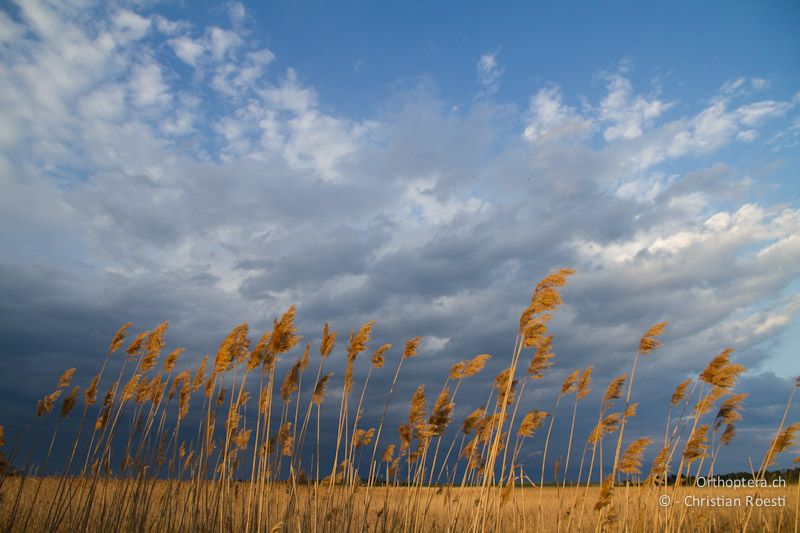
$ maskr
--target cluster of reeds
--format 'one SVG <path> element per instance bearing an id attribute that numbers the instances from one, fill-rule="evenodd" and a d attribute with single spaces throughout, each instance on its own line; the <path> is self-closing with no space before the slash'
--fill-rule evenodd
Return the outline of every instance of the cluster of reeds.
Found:
<path id="1" fill-rule="evenodd" d="M 114 335 L 101 368 L 85 388 L 73 385 L 74 367 L 61 374 L 54 391 L 40 400 L 32 420 L 18 435 L 6 457 L 0 451 L 1 526 L 6 530 L 227 530 L 274 531 L 391 530 L 626 529 L 637 521 L 668 530 L 698 526 L 685 508 L 652 506 L 658 495 L 679 492 L 683 479 L 712 474 L 721 449 L 732 441 L 746 395 L 733 393 L 744 367 L 730 361 L 732 350 L 723 350 L 698 376 L 679 383 L 670 401 L 663 439 L 652 435 L 625 439 L 638 411 L 633 392 L 637 365 L 658 350 L 667 322 L 655 323 L 641 338 L 629 371 L 611 380 L 601 398 L 595 426 L 585 435 L 575 434 L 579 404 L 591 393 L 592 367 L 574 369 L 565 376 L 552 406 L 532 406 L 524 391 L 546 377 L 554 363 L 553 336 L 547 327 L 561 301 L 560 291 L 574 271 L 562 268 L 541 279 L 520 318 L 513 350 L 486 399 L 475 405 L 473 396 L 466 398 L 468 416 L 454 425 L 455 404 L 466 381 L 483 372 L 491 356 L 483 353 L 454 364 L 433 399 L 421 384 L 410 398 L 407 418 L 395 432 L 385 424 L 402 367 L 418 355 L 421 338 L 408 339 L 397 356 L 388 343 L 370 350 L 374 321 L 351 331 L 344 348 L 344 373 L 334 406 L 325 399 L 336 378 L 327 366 L 337 347 L 337 333 L 325 324 L 318 347 L 305 343 L 283 376 L 277 374 L 278 363 L 301 345 L 292 306 L 263 335 L 252 337 L 247 324 L 239 324 L 222 340 L 214 358 L 204 357 L 194 369 L 181 365 L 182 348 L 164 353 L 167 322 L 133 336 L 124 350 L 130 322 Z M 370 377 L 388 364 L 395 366 L 379 422 L 366 427 L 364 411 Z M 791 447 L 800 424 L 787 422 L 794 394 L 793 388 L 777 433 L 753 477 L 762 478 L 776 456 Z M 551 443 L 560 405 L 570 402 L 567 445 L 553 462 Z M 643 473 L 643 454 L 658 439 L 660 448 L 647 474 Z M 730 525 L 746 528 L 754 521 L 750 511 L 726 518 Z M 534 463 L 520 455 L 533 442 L 542 455 Z M 64 465 L 50 465 L 55 447 L 67 450 Z M 582 446 L 577 477 L 568 475 L 575 453 Z M 356 373 L 359 357 L 370 352 L 365 372 Z M 72 426 L 63 422 L 77 408 L 81 420 Z M 759 515 L 755 523 L 772 527 L 773 516 Z M 335 423 L 335 434 L 323 434 L 323 420 Z M 0 450 L 6 437 L 0 425 Z M 73 435 L 58 435 L 66 427 Z M 721 526 L 712 519 L 707 528 Z"/>

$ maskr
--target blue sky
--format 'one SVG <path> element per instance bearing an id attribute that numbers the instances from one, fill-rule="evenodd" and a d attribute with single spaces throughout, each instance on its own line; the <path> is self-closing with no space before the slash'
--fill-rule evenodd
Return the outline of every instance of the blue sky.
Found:
<path id="1" fill-rule="evenodd" d="M 664 348 L 651 368 L 642 367 L 641 392 L 675 385 L 728 345 L 750 370 L 741 387 L 753 393 L 741 434 L 741 449 L 758 453 L 798 372 L 800 247 L 800 38 L 800 10 L 794 2 L 425 3 L 348 2 L 207 3 L 28 1 L 0 4 L 0 364 L 0 397 L 14 426 L 67 360 L 89 378 L 110 333 L 128 319 L 142 329 L 170 319 L 170 341 L 188 348 L 185 365 L 195 364 L 234 324 L 247 320 L 258 330 L 293 303 L 309 340 L 327 319 L 343 332 L 375 317 L 378 340 L 400 345 L 409 336 L 424 335 L 423 354 L 409 378 L 430 379 L 455 361 L 481 352 L 498 355 L 489 371 L 499 371 L 533 282 L 557 266 L 577 268 L 554 326 L 559 360 L 551 383 L 531 392 L 531 401 L 548 402 L 564 371 L 594 363 L 598 384 L 622 371 L 641 333 L 660 319 L 671 322 Z M 667 393 L 643 407 L 640 432 L 656 431 L 646 421 L 660 419 Z M 729 468 L 741 467 L 742 455 L 721 460 Z M 41 382 L 41 391 L 21 386 Z"/>
<path id="2" fill-rule="evenodd" d="M 633 75 L 634 82 L 646 84 L 657 78 L 671 94 L 686 100 L 702 96 L 718 88 L 735 71 L 747 71 L 755 75 L 782 72 L 780 88 L 790 95 L 798 78 L 797 57 L 800 50 L 793 31 L 800 20 L 800 10 L 794 2 L 681 2 L 659 3 L 621 2 L 505 2 L 500 5 L 482 2 L 447 3 L 411 2 L 305 2 L 278 2 L 252 8 L 252 17 L 286 66 L 294 66 L 338 103 L 345 102 L 355 113 L 364 112 L 365 92 L 368 106 L 378 103 L 388 87 L 400 80 L 432 75 L 448 98 L 464 101 L 474 94 L 472 71 L 477 56 L 492 51 L 499 52 L 506 72 L 498 95 L 503 99 L 524 104 L 533 87 L 555 81 L 570 87 L 570 93 L 592 95 L 599 93 L 592 74 L 613 69 L 626 57 L 641 67 Z"/>

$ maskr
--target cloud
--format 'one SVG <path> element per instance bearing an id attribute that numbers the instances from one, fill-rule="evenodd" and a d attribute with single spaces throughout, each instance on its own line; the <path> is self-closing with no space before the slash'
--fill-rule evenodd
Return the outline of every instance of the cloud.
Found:
<path id="1" fill-rule="evenodd" d="M 496 93 L 500 85 L 500 79 L 505 71 L 499 65 L 497 59 L 497 53 L 484 53 L 479 59 L 476 65 L 478 77 L 478 81 L 483 90 L 482 93 L 490 95 Z"/>
<path id="2" fill-rule="evenodd" d="M 607 75 L 606 94 L 597 106 L 583 105 L 581 109 L 564 104 L 560 87 L 552 86 L 541 89 L 532 96 L 523 136 L 532 143 L 586 139 L 595 131 L 602 130 L 605 148 L 633 172 L 645 171 L 663 162 L 691 155 L 708 155 L 736 141 L 751 143 L 759 136 L 758 127 L 784 116 L 796 105 L 795 101 L 762 100 L 737 105 L 733 96 L 739 99 L 749 93 L 741 93 L 745 84 L 762 89 L 767 85 L 763 81 L 742 79 L 725 85 L 707 107 L 694 114 L 661 122 L 657 121 L 676 103 L 635 94 L 631 82 L 620 74 Z"/>
<path id="3" fill-rule="evenodd" d="M 217 27 L 212 27 L 209 32 L 210 46 L 213 56 L 218 60 L 222 60 L 232 50 L 241 45 L 241 39 L 236 33 Z"/>
<path id="4" fill-rule="evenodd" d="M 758 133 L 753 127 L 762 124 L 765 120 L 782 116 L 793 107 L 794 103 L 767 100 L 749 103 L 731 109 L 732 102 L 730 98 L 723 97 L 717 99 L 708 107 L 692 118 L 682 130 L 675 134 L 666 154 L 671 157 L 678 157 L 688 153 L 708 153 L 728 144 L 735 139 L 747 142 L 754 140 Z"/>
<path id="5" fill-rule="evenodd" d="M 601 103 L 599 115 L 601 120 L 613 123 L 602 132 L 604 137 L 608 142 L 617 139 L 633 139 L 641 136 L 646 125 L 650 124 L 667 110 L 672 104 L 655 99 L 649 100 L 640 95 L 635 97 L 632 96 L 633 89 L 630 81 L 620 75 L 614 75 L 609 78 L 608 87 L 608 93 Z"/>
<path id="6" fill-rule="evenodd" d="M 778 117 L 783 115 L 793 106 L 787 102 L 766 101 L 761 101 L 739 107 L 737 111 L 741 124 L 750 127 L 756 126 L 763 121 L 768 118 Z"/>
<path id="7" fill-rule="evenodd" d="M 531 99 L 529 114 L 530 118 L 524 130 L 524 137 L 531 142 L 536 142 L 586 136 L 594 126 L 592 119 L 583 116 L 573 108 L 563 104 L 560 90 L 557 86 L 539 90 Z"/>
<path id="8" fill-rule="evenodd" d="M 622 73 L 606 77 L 601 96 L 573 105 L 568 86 L 532 87 L 528 107 L 492 101 L 502 73 L 495 54 L 484 54 L 477 66 L 484 96 L 455 109 L 429 80 L 390 94 L 378 109 L 356 118 L 339 111 L 293 69 L 274 69 L 275 55 L 238 27 L 210 27 L 150 14 L 102 10 L 91 26 L 68 8 L 26 3 L 19 23 L 0 18 L 0 36 L 13 34 L 0 63 L 0 240 L 0 341 L 10 356 L 2 361 L 0 388 L 16 398 L 31 396 L 17 385 L 68 361 L 89 376 L 111 332 L 128 318 L 144 329 L 170 318 L 170 341 L 190 348 L 185 365 L 215 346 L 233 324 L 248 320 L 259 332 L 291 304 L 297 304 L 302 333 L 313 340 L 326 320 L 343 332 L 376 318 L 376 340 L 399 345 L 416 334 L 426 338 L 397 395 L 410 398 L 410 384 L 438 380 L 454 361 L 483 352 L 495 355 L 485 375 L 474 383 L 477 395 L 507 363 L 519 314 L 536 279 L 559 265 L 579 269 L 564 291 L 565 305 L 555 318 L 557 366 L 530 398 L 543 404 L 566 370 L 594 363 L 598 389 L 627 366 L 639 336 L 654 321 L 670 321 L 664 349 L 642 369 L 637 393 L 672 387 L 728 344 L 736 347 L 735 358 L 753 368 L 742 387 L 781 389 L 787 376 L 766 376 L 758 367 L 774 353 L 772 343 L 797 322 L 798 302 L 790 290 L 796 281 L 800 211 L 794 204 L 772 205 L 753 190 L 769 185 L 750 176 L 721 150 L 736 142 L 753 153 L 774 148 L 765 144 L 769 128 L 791 129 L 795 102 L 742 91 L 747 86 L 769 92 L 769 86 L 748 80 L 712 95 L 700 109 L 679 105 L 667 95 L 641 94 Z M 647 397 L 637 431 L 649 431 L 669 398 Z M 748 420 L 748 431 L 763 431 L 775 418 Z M 771 414 L 777 392 L 757 408 Z M 377 396 L 386 378 L 375 380 Z"/>
<path id="9" fill-rule="evenodd" d="M 180 35 L 168 40 L 169 45 L 180 60 L 189 65 L 196 68 L 200 67 L 202 61 L 207 55 L 209 61 L 217 62 L 217 83 L 224 83 L 225 78 L 232 75 L 233 71 L 237 71 L 235 76 L 242 80 L 251 81 L 261 75 L 261 68 L 274 60 L 274 54 L 268 49 L 255 50 L 246 52 L 246 56 L 251 65 L 227 62 L 236 51 L 240 49 L 243 43 L 242 38 L 234 31 L 224 29 L 216 26 L 209 28 L 201 35 L 192 37 L 193 30 L 187 26 Z M 179 32 L 180 25 L 175 23 L 174 29 L 170 28 L 167 32 L 172 33 Z"/>
<path id="10" fill-rule="evenodd" d="M 246 13 L 246 9 L 242 3 L 237 1 L 238 2 L 228 2 L 227 7 L 228 14 L 233 24 L 240 24 L 244 21 Z"/>
<path id="11" fill-rule="evenodd" d="M 204 46 L 188 37 L 184 36 L 169 40 L 169 43 L 178 58 L 179 58 L 184 62 L 194 67 L 197 66 L 198 60 L 205 51 Z"/>
<path id="12" fill-rule="evenodd" d="M 739 129 L 735 114 L 728 112 L 726 101 L 718 101 L 693 118 L 688 129 L 677 134 L 668 150 L 669 155 L 678 156 L 691 151 L 709 152 L 729 143 Z"/>
<path id="13" fill-rule="evenodd" d="M 23 27 L 16 23 L 4 12 L 0 11 L 0 43 L 9 43 L 21 37 L 24 32 Z"/>
<path id="14" fill-rule="evenodd" d="M 162 71 L 160 66 L 154 62 L 141 65 L 136 65 L 132 71 L 130 86 L 134 102 L 139 106 L 162 105 L 169 103 L 172 97 L 168 90 L 167 86 L 162 79 Z"/>
<path id="15" fill-rule="evenodd" d="M 117 31 L 117 36 L 122 37 L 125 42 L 137 40 L 145 36 L 151 25 L 150 19 L 141 16 L 131 11 L 123 9 L 116 13 L 113 17 L 112 22 L 114 27 Z"/>
<path id="16" fill-rule="evenodd" d="M 720 93 L 729 96 L 746 95 L 753 92 L 763 90 L 769 86 L 769 82 L 762 78 L 749 78 L 743 76 L 724 82 L 720 88 Z"/>

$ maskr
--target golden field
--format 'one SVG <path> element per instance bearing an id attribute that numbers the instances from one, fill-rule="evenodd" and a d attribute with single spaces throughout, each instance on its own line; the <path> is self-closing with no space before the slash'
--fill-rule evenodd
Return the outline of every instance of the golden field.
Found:
<path id="1" fill-rule="evenodd" d="M 75 367 L 62 372 L 52 392 L 41 399 L 29 423 L 8 441 L 0 425 L 0 526 L 5 531 L 742 531 L 798 531 L 798 483 L 767 487 L 777 457 L 792 450 L 800 424 L 788 419 L 800 379 L 787 392 L 785 409 L 769 445 L 747 478 L 760 488 L 696 487 L 692 480 L 716 475 L 716 461 L 723 447 L 733 446 L 747 394 L 736 393 L 736 383 L 746 368 L 731 361 L 732 349 L 724 349 L 695 377 L 675 384 L 659 435 L 631 436 L 639 405 L 633 387 L 638 367 L 656 363 L 667 322 L 656 323 L 642 334 L 628 368 L 599 388 L 598 402 L 587 399 L 594 385 L 591 366 L 566 371 L 550 410 L 532 409 L 525 394 L 547 378 L 557 360 L 548 326 L 572 270 L 558 269 L 540 281 L 520 316 L 512 349 L 486 398 L 476 398 L 471 385 L 493 356 L 483 353 L 454 364 L 434 392 L 419 384 L 409 399 L 394 395 L 405 365 L 414 364 L 421 338 L 410 338 L 396 357 L 390 344 L 370 348 L 374 320 L 350 332 L 342 355 L 336 354 L 337 333 L 326 323 L 312 361 L 312 345 L 308 342 L 281 377 L 276 366 L 300 343 L 293 306 L 275 321 L 271 330 L 251 339 L 247 323 L 235 327 L 221 343 L 215 355 L 190 368 L 181 364 L 182 349 L 164 350 L 167 321 L 128 340 L 129 322 L 114 335 L 98 373 L 84 386 L 74 384 Z M 382 406 L 365 402 L 371 378 L 383 371 L 389 384 Z M 399 404 L 408 417 L 397 429 L 384 424 L 390 408 Z M 597 423 L 588 432 L 575 426 L 578 411 L 590 413 Z M 342 379 L 327 370 L 329 357 L 342 357 Z M 566 449 L 553 449 L 554 430 L 567 437 Z M 457 401 L 471 413 L 460 420 L 453 419 Z M 322 419 L 337 430 L 323 436 Z M 645 466 L 643 457 L 651 446 L 653 459 Z M 51 477 L 37 477 L 36 472 L 61 472 Z M 380 421 L 366 428 L 365 419 Z"/>
<path id="2" fill-rule="evenodd" d="M 287 484 L 275 484 L 261 526 L 266 531 L 387 531 L 464 531 L 471 524 L 480 488 L 423 488 L 411 493 L 407 487 L 374 487 L 369 491 L 304 486 L 293 489 Z M 680 530 L 691 531 L 738 531 L 747 517 L 746 496 L 757 496 L 774 500 L 785 497 L 785 506 L 755 508 L 750 519 L 752 531 L 793 531 L 798 507 L 796 484 L 785 488 L 747 489 L 681 487 L 677 490 L 661 487 L 619 487 L 613 502 L 618 514 L 613 530 L 637 531 Z M 148 531 L 215 530 L 241 531 L 248 527 L 249 483 L 235 483 L 229 499 L 229 510 L 222 524 L 213 520 L 210 508 L 200 505 L 196 517 L 187 513 L 195 486 L 190 482 L 149 481 L 138 488 L 131 487 L 136 482 L 106 481 L 93 499 L 89 517 L 82 517 L 86 490 L 79 487 L 81 481 L 71 480 L 75 487 L 74 499 L 55 531 L 74 531 L 76 523 L 84 521 L 89 531 L 128 530 Z M 496 493 L 490 497 L 491 504 L 501 508 L 486 528 L 501 531 L 596 531 L 594 506 L 599 496 L 599 487 L 562 488 L 544 487 L 540 505 L 538 488 L 517 488 L 505 504 Z M 36 484 L 29 484 L 23 491 L 21 513 L 30 514 L 28 530 L 42 531 L 60 480 L 48 478 L 43 482 L 36 508 L 31 512 L 30 503 Z M 687 507 L 683 502 L 687 498 L 740 498 L 743 507 Z M 677 504 L 666 507 L 659 504 L 659 496 L 670 495 Z M 14 478 L 6 489 L 15 493 L 20 480 Z M 134 495 L 137 490 L 148 494 L 138 503 Z M 10 511 L 7 499 L 2 507 L 4 517 Z M 324 505 L 332 499 L 336 502 L 328 511 Z"/>

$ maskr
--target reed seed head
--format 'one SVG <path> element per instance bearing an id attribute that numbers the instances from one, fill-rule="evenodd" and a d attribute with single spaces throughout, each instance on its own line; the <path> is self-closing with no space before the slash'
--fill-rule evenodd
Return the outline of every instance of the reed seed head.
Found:
<path id="1" fill-rule="evenodd" d="M 281 446 L 281 451 L 283 456 L 292 456 L 294 449 L 294 437 L 291 432 L 292 424 L 291 422 L 285 422 L 279 430 L 278 439 Z"/>
<path id="2" fill-rule="evenodd" d="M 298 359 L 293 365 L 287 374 L 281 388 L 281 398 L 285 403 L 291 398 L 292 394 L 299 389 L 299 376 L 302 363 L 302 359 Z"/>
<path id="3" fill-rule="evenodd" d="M 463 377 L 471 377 L 481 372 L 485 367 L 487 363 L 492 356 L 488 354 L 479 354 L 467 362 L 463 372 Z"/>
<path id="4" fill-rule="evenodd" d="M 327 358 L 330 354 L 334 348 L 337 332 L 335 331 L 329 333 L 329 327 L 327 321 L 324 325 L 322 339 L 320 345 L 320 354 L 322 358 Z"/>
<path id="5" fill-rule="evenodd" d="M 578 385 L 578 381 L 580 373 L 580 369 L 576 369 L 567 376 L 563 382 L 561 388 L 560 394 L 565 395 L 577 391 Z"/>
<path id="6" fill-rule="evenodd" d="M 36 416 L 43 416 L 49 414 L 53 409 L 53 404 L 58 398 L 61 394 L 61 390 L 56 390 L 46 396 L 40 400 L 36 405 Z"/>
<path id="7" fill-rule="evenodd" d="M 728 424 L 720 437 L 720 441 L 723 445 L 727 446 L 732 440 L 735 436 L 735 424 Z"/>
<path id="8" fill-rule="evenodd" d="M 149 395 L 150 393 L 151 382 L 146 377 L 142 377 L 139 382 L 133 394 L 135 403 L 142 404 Z"/>
<path id="9" fill-rule="evenodd" d="M 395 477 L 397 473 L 398 468 L 399 466 L 400 458 L 399 456 L 392 460 L 391 465 L 389 469 L 389 476 L 391 477 Z"/>
<path id="10" fill-rule="evenodd" d="M 149 332 L 143 331 L 136 336 L 126 350 L 126 354 L 131 357 L 136 357 L 143 348 Z"/>
<path id="11" fill-rule="evenodd" d="M 772 445 L 772 451 L 769 463 L 769 465 L 775 464 L 777 455 L 783 452 L 794 445 L 797 432 L 800 431 L 800 422 L 796 422 L 791 424 L 778 433 L 775 438 Z"/>
<path id="12" fill-rule="evenodd" d="M 236 447 L 240 450 L 245 450 L 248 445 L 251 433 L 251 429 L 244 429 L 237 432 L 233 440 Z"/>
<path id="13" fill-rule="evenodd" d="M 247 339 L 248 327 L 248 323 L 242 323 L 232 329 L 220 345 L 215 360 L 213 374 L 218 375 L 230 369 L 235 361 L 238 361 L 248 354 L 249 343 Z"/>
<path id="14" fill-rule="evenodd" d="M 385 361 L 383 354 L 390 350 L 392 346 L 391 344 L 384 344 L 376 350 L 371 359 L 371 363 L 374 368 L 380 368 L 384 365 Z"/>
<path id="15" fill-rule="evenodd" d="M 292 304 L 279 321 L 275 321 L 268 348 L 268 353 L 273 357 L 288 351 L 296 345 L 300 341 L 300 337 L 296 335 L 297 329 L 294 324 L 295 312 L 295 308 Z"/>
<path id="16" fill-rule="evenodd" d="M 103 407 L 109 407 L 111 406 L 116 395 L 117 390 L 119 385 L 119 381 L 115 381 L 109 388 L 104 396 Z"/>
<path id="17" fill-rule="evenodd" d="M 501 500 L 500 504 L 501 508 L 505 506 L 509 501 L 513 491 L 514 485 L 514 475 L 509 476 L 509 480 L 503 489 L 501 493 Z"/>
<path id="18" fill-rule="evenodd" d="M 140 367 L 142 372 L 145 373 L 154 367 L 157 359 L 164 345 L 164 336 L 169 324 L 167 320 L 160 324 L 151 332 L 147 335 L 146 350 L 145 355 L 142 360 Z"/>
<path id="19" fill-rule="evenodd" d="M 463 434 L 469 434 L 477 428 L 485 413 L 483 408 L 478 408 L 471 413 L 471 414 L 467 416 L 463 424 L 462 428 Z"/>
<path id="20" fill-rule="evenodd" d="M 312 399 L 315 404 L 319 406 L 324 399 L 325 395 L 325 387 L 328 381 L 333 374 L 332 372 L 328 372 L 328 373 L 321 377 L 318 381 L 313 392 Z"/>
<path id="21" fill-rule="evenodd" d="M 408 358 L 416 356 L 419 345 L 421 341 L 421 337 L 417 336 L 407 340 L 405 346 L 403 354 L 403 359 Z"/>
<path id="22" fill-rule="evenodd" d="M 740 374 L 747 369 L 742 365 L 729 363 L 730 355 L 733 351 L 731 347 L 718 354 L 700 374 L 700 379 L 716 387 L 727 390 L 732 388 L 735 384 Z"/>
<path id="23" fill-rule="evenodd" d="M 444 388 L 434 404 L 433 411 L 428 421 L 434 428 L 435 435 L 441 436 L 450 422 L 452 418 L 454 403 L 450 401 L 450 392 L 448 388 Z"/>
<path id="24" fill-rule="evenodd" d="M 538 291 L 550 287 L 564 287 L 569 276 L 576 274 L 576 270 L 569 268 L 562 268 L 553 271 L 538 282 L 535 291 Z"/>
<path id="25" fill-rule="evenodd" d="M 61 389 L 69 387 L 73 376 L 77 368 L 69 368 L 63 372 L 59 378 L 57 388 Z"/>
<path id="26" fill-rule="evenodd" d="M 549 320 L 550 316 L 540 317 L 540 321 L 537 325 L 534 316 L 553 310 L 563 302 L 557 289 L 564 286 L 568 277 L 576 272 L 571 269 L 557 269 L 538 282 L 533 292 L 529 306 L 524 310 L 520 317 L 520 327 L 519 331 L 525 339 L 536 338 L 542 334 L 541 327 Z"/>
<path id="27" fill-rule="evenodd" d="M 611 503 L 613 494 L 614 483 L 612 474 L 610 474 L 602 481 L 601 485 L 600 496 L 594 507 L 595 511 L 601 511 Z"/>
<path id="28" fill-rule="evenodd" d="M 403 423 L 398 428 L 399 435 L 401 443 L 400 451 L 401 453 L 408 449 L 409 449 L 411 441 L 411 428 L 409 424 Z"/>
<path id="29" fill-rule="evenodd" d="M 535 379 L 542 379 L 544 376 L 544 371 L 553 365 L 552 360 L 555 354 L 551 351 L 553 339 L 553 335 L 541 337 L 536 345 L 536 350 L 529 366 L 527 373 L 530 378 Z"/>
<path id="30" fill-rule="evenodd" d="M 530 307 L 534 314 L 555 310 L 562 302 L 560 294 L 556 289 L 564 286 L 568 277 L 576 271 L 569 269 L 562 269 L 552 273 L 540 281 L 537 285 L 532 296 Z"/>
<path id="31" fill-rule="evenodd" d="M 302 372 L 306 370 L 309 364 L 310 348 L 311 350 L 311 343 L 307 343 L 306 347 L 302 356 L 300 360 L 300 371 Z"/>
<path id="32" fill-rule="evenodd" d="M 532 308 L 528 308 L 523 314 L 520 320 L 520 329 L 519 333 L 522 338 L 524 347 L 529 348 L 539 346 L 546 337 L 548 332 L 547 328 L 547 324 L 554 316 L 550 313 L 545 313 L 538 316 L 534 316 Z"/>
<path id="33" fill-rule="evenodd" d="M 694 407 L 694 411 L 699 415 L 705 414 L 711 411 L 716 401 L 729 392 L 725 389 L 714 386 L 709 393 L 702 398 L 698 402 Z"/>
<path id="34" fill-rule="evenodd" d="M 581 374 L 578 382 L 578 386 L 577 399 L 579 400 L 585 398 L 591 391 L 590 385 L 591 385 L 592 366 L 588 366 Z"/>
<path id="35" fill-rule="evenodd" d="M 126 331 L 130 328 L 132 324 L 131 322 L 127 322 L 117 331 L 112 339 L 108 351 L 109 354 L 116 352 L 121 346 L 126 336 Z"/>
<path id="36" fill-rule="evenodd" d="M 743 409 L 740 403 L 750 395 L 746 393 L 729 396 L 722 404 L 715 418 L 715 430 L 717 430 L 723 425 L 730 425 L 742 419 L 741 409 Z"/>
<path id="37" fill-rule="evenodd" d="M 620 472 L 627 474 L 641 474 L 642 458 L 644 451 L 652 442 L 652 440 L 648 438 L 640 438 L 633 441 L 628 447 L 620 460 L 618 468 Z"/>
<path id="38" fill-rule="evenodd" d="M 527 413 L 520 424 L 517 434 L 522 437 L 531 437 L 534 433 L 543 423 L 545 419 L 549 416 L 547 412 L 537 410 L 533 410 Z"/>
<path id="39" fill-rule="evenodd" d="M 80 389 L 80 386 L 75 386 L 70 393 L 70 394 L 65 397 L 63 401 L 60 416 L 64 418 L 69 415 L 69 414 L 75 406 L 77 401 L 77 396 Z"/>
<path id="40" fill-rule="evenodd" d="M 670 446 L 663 446 L 654 459 L 651 468 L 650 472 L 645 482 L 647 485 L 660 485 L 667 480 L 668 470 L 668 465 L 667 463 L 670 451 Z"/>
<path id="41" fill-rule="evenodd" d="M 205 377 L 205 373 L 208 361 L 208 354 L 202 360 L 200 365 L 197 369 L 191 384 L 192 392 L 198 391 L 203 384 Z"/>
<path id="42" fill-rule="evenodd" d="M 668 322 L 660 322 L 655 324 L 648 329 L 640 340 L 639 349 L 639 354 L 649 354 L 661 346 L 662 342 L 658 339 L 664 332 Z"/>
<path id="43" fill-rule="evenodd" d="M 425 385 L 419 385 L 412 397 L 409 414 L 409 427 L 413 428 L 415 426 L 423 423 L 425 416 L 425 406 L 426 402 L 425 389 Z"/>
<path id="44" fill-rule="evenodd" d="M 414 437 L 418 439 L 418 450 L 423 451 L 426 447 L 429 440 L 437 434 L 437 430 L 436 426 L 430 423 L 422 423 L 414 426 L 413 433 Z"/>
<path id="45" fill-rule="evenodd" d="M 168 354 L 165 359 L 163 368 L 164 372 L 169 373 L 173 371 L 179 357 L 186 350 L 183 348 L 177 348 Z"/>
<path id="46" fill-rule="evenodd" d="M 688 378 L 677 386 L 671 398 L 671 406 L 675 406 L 683 400 L 686 395 L 689 386 L 692 382 L 692 378 Z"/>
<path id="47" fill-rule="evenodd" d="M 611 401 L 615 399 L 619 399 L 621 396 L 622 389 L 627 378 L 627 374 L 623 374 L 616 377 L 612 380 L 607 388 L 606 392 L 603 399 L 603 406 L 608 407 Z"/>
<path id="48" fill-rule="evenodd" d="M 174 376 L 173 383 L 168 394 L 168 400 L 172 400 L 176 392 L 180 387 L 189 382 L 190 378 L 190 375 L 188 371 L 184 371 Z"/>
<path id="49" fill-rule="evenodd" d="M 123 403 L 128 401 L 132 399 L 134 395 L 138 388 L 142 376 L 139 372 L 133 376 L 125 386 L 122 393 L 121 400 Z"/>
<path id="50" fill-rule="evenodd" d="M 384 462 L 388 463 L 392 461 L 395 449 L 395 444 L 391 444 L 386 447 L 386 448 L 382 455 L 382 459 L 381 457 L 382 462 Z"/>
<path id="51" fill-rule="evenodd" d="M 689 439 L 684 451 L 684 459 L 690 463 L 702 458 L 706 457 L 706 452 L 708 448 L 707 439 L 707 434 L 709 429 L 709 425 L 700 425 L 694 432 Z"/>
<path id="52" fill-rule="evenodd" d="M 590 443 L 596 443 L 603 439 L 606 434 L 614 432 L 619 428 L 621 421 L 621 413 L 611 413 L 600 421 L 590 434 L 588 439 Z"/>
<path id="53" fill-rule="evenodd" d="M 84 394 L 85 405 L 89 406 L 94 404 L 96 400 L 97 394 L 97 388 L 100 377 L 100 374 L 95 375 L 95 376 L 87 389 Z"/>
<path id="54" fill-rule="evenodd" d="M 180 420 L 184 419 L 187 415 L 189 410 L 189 405 L 191 394 L 194 389 L 190 385 L 188 379 L 183 381 L 179 395 L 179 410 L 178 419 Z"/>
<path id="55" fill-rule="evenodd" d="M 469 361 L 460 361 L 451 366 L 450 371 L 449 369 L 448 379 L 453 380 L 458 380 L 463 378 L 465 369 Z"/>
<path id="56" fill-rule="evenodd" d="M 259 339 L 254 347 L 250 352 L 248 363 L 245 371 L 250 372 L 260 365 L 265 364 L 267 358 L 272 332 L 265 332 Z"/>
<path id="57" fill-rule="evenodd" d="M 375 428 L 366 429 L 357 429 L 353 435 L 353 445 L 356 450 L 362 447 L 368 446 L 371 443 L 375 433 Z"/>
<path id="58" fill-rule="evenodd" d="M 370 340 L 375 321 L 373 320 L 362 325 L 359 329 L 357 333 L 351 332 L 347 348 L 347 352 L 348 360 L 354 360 L 357 356 L 359 354 L 367 349 L 366 345 Z"/>
<path id="59" fill-rule="evenodd" d="M 515 388 L 518 382 L 517 380 L 509 381 L 511 380 L 513 368 L 509 367 L 500 372 L 495 379 L 495 387 L 497 390 L 497 401 L 498 405 L 508 404 L 512 403 L 514 396 Z"/>

